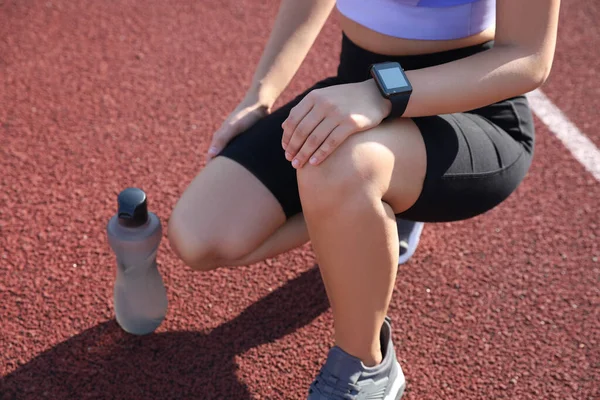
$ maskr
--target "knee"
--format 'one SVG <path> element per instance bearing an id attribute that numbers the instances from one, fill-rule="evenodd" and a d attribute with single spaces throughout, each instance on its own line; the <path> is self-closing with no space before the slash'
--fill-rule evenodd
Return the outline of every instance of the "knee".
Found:
<path id="1" fill-rule="evenodd" d="M 207 271 L 218 268 L 217 255 L 217 250 L 215 245 L 209 240 L 201 240 L 198 236 L 196 230 L 191 227 L 189 222 L 180 213 L 179 215 L 175 209 L 168 223 L 168 238 L 170 246 L 177 257 L 185 264 L 195 270 Z"/>
<path id="2" fill-rule="evenodd" d="M 376 167 L 368 161 L 369 157 L 363 157 L 365 152 L 374 149 L 367 149 L 371 144 L 354 145 L 350 142 L 345 146 L 341 146 L 322 163 L 317 166 L 307 164 L 297 171 L 298 186 L 303 208 L 309 214 L 316 214 L 328 215 L 333 211 L 343 209 L 348 211 L 348 207 L 362 207 L 373 202 L 378 195 L 381 200 L 381 191 L 377 183 L 377 174 Z"/>
<path id="3" fill-rule="evenodd" d="M 171 249 L 182 262 L 196 271 L 210 271 L 226 265 L 245 256 L 251 251 L 245 243 L 236 239 L 235 230 L 228 234 L 222 232 L 224 227 L 208 226 L 198 226 L 193 217 L 180 212 L 175 208 L 169 220 L 168 227 L 168 238 Z"/>

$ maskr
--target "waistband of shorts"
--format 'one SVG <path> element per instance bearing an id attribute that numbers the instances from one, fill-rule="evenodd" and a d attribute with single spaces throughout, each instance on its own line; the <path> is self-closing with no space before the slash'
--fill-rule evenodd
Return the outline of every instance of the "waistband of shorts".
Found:
<path id="1" fill-rule="evenodd" d="M 449 50 L 440 52 L 416 55 L 411 55 L 395 56 L 375 53 L 362 48 L 353 42 L 343 33 L 340 58 L 337 74 L 340 79 L 346 82 L 359 82 L 370 78 L 369 68 L 372 64 L 389 61 L 400 63 L 405 71 L 425 68 L 439 65 L 467 57 L 490 49 L 494 46 L 494 41 L 488 41 L 477 45 Z"/>

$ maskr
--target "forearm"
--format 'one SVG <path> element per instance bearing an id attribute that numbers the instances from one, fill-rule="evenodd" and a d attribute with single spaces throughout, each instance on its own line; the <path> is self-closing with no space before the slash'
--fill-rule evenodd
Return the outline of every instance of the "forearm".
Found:
<path id="1" fill-rule="evenodd" d="M 463 112 L 488 105 L 498 101 L 528 92 L 540 86 L 548 76 L 552 61 L 542 57 L 533 52 L 523 50 L 516 46 L 499 46 L 464 59 L 437 66 L 405 72 L 414 88 L 404 115 L 406 117 L 417 117 L 459 112 Z"/>
<path id="2" fill-rule="evenodd" d="M 251 97 L 270 108 L 275 101 L 292 79 L 309 51 L 335 4 L 335 0 L 282 0 L 273 28 L 254 75 L 247 97 Z"/>

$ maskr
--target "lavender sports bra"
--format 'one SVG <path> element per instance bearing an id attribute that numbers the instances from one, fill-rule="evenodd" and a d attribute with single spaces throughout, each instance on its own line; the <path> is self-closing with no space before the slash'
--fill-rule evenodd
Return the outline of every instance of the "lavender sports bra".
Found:
<path id="1" fill-rule="evenodd" d="M 496 15 L 496 0 L 337 0 L 337 7 L 340 13 L 352 20 L 368 28 L 380 33 L 399 38 L 429 40 L 446 40 L 462 38 L 481 32 L 494 24 Z"/>

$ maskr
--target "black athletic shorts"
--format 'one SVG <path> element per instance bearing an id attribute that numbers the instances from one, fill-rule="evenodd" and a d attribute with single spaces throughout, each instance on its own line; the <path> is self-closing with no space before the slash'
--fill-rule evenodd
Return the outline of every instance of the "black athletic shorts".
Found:
<path id="1" fill-rule="evenodd" d="M 443 222 L 467 219 L 488 211 L 506 199 L 517 187 L 524 178 L 532 161 L 534 145 L 534 127 L 532 114 L 526 96 L 518 96 L 488 106 L 462 113 L 413 118 L 423 137 L 427 154 L 427 170 L 422 193 L 414 205 L 398 216 L 403 219 L 427 222 Z M 288 218 L 302 211 L 297 182 L 296 171 L 285 158 L 281 143 L 283 131 L 281 126 L 292 108 L 311 90 L 337 84 L 363 81 L 370 78 L 369 66 L 374 63 L 397 60 L 405 70 L 419 69 L 446 63 L 488 50 L 493 47 L 493 41 L 470 47 L 424 55 L 402 56 L 387 56 L 370 52 L 359 47 L 343 35 L 341 52 L 337 75 L 318 82 L 288 103 L 262 119 L 246 131 L 232 140 L 220 154 L 237 162 L 254 174 L 276 197 Z"/>

